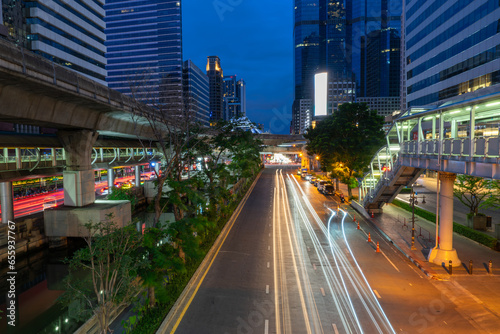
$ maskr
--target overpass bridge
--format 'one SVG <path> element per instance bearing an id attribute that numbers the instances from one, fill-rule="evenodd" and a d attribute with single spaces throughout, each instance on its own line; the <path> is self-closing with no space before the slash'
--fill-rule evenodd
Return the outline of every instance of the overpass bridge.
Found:
<path id="1" fill-rule="evenodd" d="M 413 184 L 425 169 L 437 171 L 440 185 L 439 201 L 440 205 L 439 218 L 439 245 L 430 252 L 429 261 L 440 265 L 452 259 L 454 267 L 461 264 L 452 242 L 453 228 L 453 186 L 457 173 L 492 179 L 500 179 L 500 92 L 490 92 L 492 93 L 471 99 L 444 105 L 430 110 L 414 109 L 408 111 L 395 121 L 386 138 L 386 145 L 377 152 L 370 163 L 369 170 L 362 180 L 360 188 L 360 201 L 367 211 L 379 212 L 384 204 L 392 201 L 404 186 Z"/>

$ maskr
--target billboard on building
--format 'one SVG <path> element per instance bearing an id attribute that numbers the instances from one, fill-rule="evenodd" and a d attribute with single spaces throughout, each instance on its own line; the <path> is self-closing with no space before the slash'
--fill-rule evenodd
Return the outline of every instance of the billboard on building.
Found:
<path id="1" fill-rule="evenodd" d="M 319 73 L 315 75 L 315 88 L 314 111 L 314 116 L 326 116 L 327 114 L 328 87 L 328 73 Z"/>

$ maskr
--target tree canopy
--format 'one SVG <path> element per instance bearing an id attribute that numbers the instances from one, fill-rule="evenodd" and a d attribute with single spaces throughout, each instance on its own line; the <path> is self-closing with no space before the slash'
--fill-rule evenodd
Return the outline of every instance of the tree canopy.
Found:
<path id="1" fill-rule="evenodd" d="M 358 173 L 362 173 L 367 167 L 376 151 L 384 144 L 383 117 L 378 115 L 375 110 L 370 110 L 365 103 L 345 103 L 339 106 L 338 111 L 319 122 L 314 129 L 310 128 L 304 137 L 310 141 L 306 147 L 309 155 L 318 154 L 323 170 L 330 172 L 335 172 L 339 177 L 342 182 L 348 184 L 350 190 L 355 183 L 352 178 Z"/>

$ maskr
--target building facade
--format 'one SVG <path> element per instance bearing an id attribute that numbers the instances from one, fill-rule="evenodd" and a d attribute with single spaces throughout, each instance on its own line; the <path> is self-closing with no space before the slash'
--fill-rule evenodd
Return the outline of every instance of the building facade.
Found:
<path id="1" fill-rule="evenodd" d="M 170 112 L 179 112 L 182 108 L 182 70 L 183 66 L 182 51 L 182 34 L 181 1 L 159 0 L 140 1 L 106 0 L 105 8 L 106 12 L 107 59 L 108 63 L 107 67 L 108 73 L 107 82 L 110 87 L 144 102 Z"/>
<path id="2" fill-rule="evenodd" d="M 57 64 L 67 67 L 106 86 L 106 74 L 105 19 L 104 0 L 86 1 L 14 1 L 2 0 L 3 9 L 2 14 L 4 24 L 7 28 L 8 38 L 14 42 L 25 47 Z"/>
<path id="3" fill-rule="evenodd" d="M 357 97 L 380 97 L 399 96 L 400 68 L 400 49 L 401 27 L 402 4 L 404 0 L 351 0 L 346 2 L 348 21 L 347 19 L 348 41 L 348 57 L 357 86 Z"/>
<path id="4" fill-rule="evenodd" d="M 461 101 L 491 94 L 499 91 L 500 77 L 500 2 L 491 0 L 451 1 L 428 0 L 423 2 L 417 1 L 406 1 L 404 24 L 405 30 L 406 107 L 431 106 Z"/>
<path id="5" fill-rule="evenodd" d="M 224 120 L 230 120 L 234 118 L 240 118 L 246 116 L 246 82 L 242 79 L 237 79 L 236 75 L 231 75 L 223 78 L 223 88 L 224 110 Z"/>
<path id="6" fill-rule="evenodd" d="M 298 123 L 302 116 L 301 105 L 308 104 L 299 100 L 312 100 L 314 92 L 314 74 L 326 71 L 332 80 L 351 80 L 351 73 L 348 63 L 346 45 L 347 38 L 346 21 L 346 8 L 343 1 L 321 0 L 294 0 L 294 75 L 295 94 L 292 112 L 292 129 L 296 134 L 303 126 Z"/>
<path id="7" fill-rule="evenodd" d="M 223 120 L 224 118 L 223 81 L 223 71 L 221 65 L 220 58 L 217 56 L 209 56 L 207 60 L 206 72 L 209 79 L 210 109 L 210 122 L 216 123 L 219 120 Z"/>
<path id="8" fill-rule="evenodd" d="M 183 68 L 183 87 L 184 109 L 188 114 L 193 116 L 196 120 L 196 121 L 205 126 L 210 126 L 209 103 L 209 80 L 205 73 L 198 68 L 191 60 L 185 60 Z"/>

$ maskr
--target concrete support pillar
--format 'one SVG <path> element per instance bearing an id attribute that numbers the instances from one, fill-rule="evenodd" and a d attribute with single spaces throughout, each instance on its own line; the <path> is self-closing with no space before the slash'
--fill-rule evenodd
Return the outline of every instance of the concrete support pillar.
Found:
<path id="1" fill-rule="evenodd" d="M 134 169 L 135 169 L 135 185 L 136 187 L 140 187 L 141 183 L 141 167 L 140 165 L 136 165 Z"/>
<path id="2" fill-rule="evenodd" d="M 93 146 L 98 137 L 98 133 L 89 130 L 69 131 L 64 131 L 60 130 L 57 134 L 59 139 L 63 146 L 65 153 L 66 169 L 63 174 L 64 196 L 64 205 L 80 207 L 94 203 L 95 199 L 95 187 L 94 172 L 91 165 L 91 155 Z"/>
<path id="3" fill-rule="evenodd" d="M 2 223 L 5 224 L 9 221 L 14 221 L 13 195 L 12 182 L 0 182 L 0 195 L 1 211 L 1 215 Z"/>
<path id="4" fill-rule="evenodd" d="M 461 264 L 456 251 L 453 247 L 453 185 L 457 174 L 441 172 L 439 177 L 441 182 L 439 197 L 440 207 L 439 224 L 439 245 L 431 250 L 428 261 L 439 265 L 445 264 L 447 267 L 451 259 L 453 266 L 460 266 Z"/>
<path id="5" fill-rule="evenodd" d="M 111 191 L 111 190 L 114 186 L 114 169 L 112 168 L 108 168 L 107 173 L 108 187 L 110 193 Z"/>

